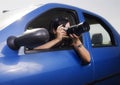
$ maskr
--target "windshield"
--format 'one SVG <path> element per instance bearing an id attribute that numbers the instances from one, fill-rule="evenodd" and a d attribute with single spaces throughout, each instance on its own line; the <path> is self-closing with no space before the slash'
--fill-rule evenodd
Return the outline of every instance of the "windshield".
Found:
<path id="1" fill-rule="evenodd" d="M 1 30 L 5 27 L 17 20 L 21 19 L 24 15 L 37 8 L 39 6 L 31 6 L 29 7 L 23 8 L 14 10 L 6 11 L 8 12 L 3 12 L 0 16 L 0 30 Z"/>

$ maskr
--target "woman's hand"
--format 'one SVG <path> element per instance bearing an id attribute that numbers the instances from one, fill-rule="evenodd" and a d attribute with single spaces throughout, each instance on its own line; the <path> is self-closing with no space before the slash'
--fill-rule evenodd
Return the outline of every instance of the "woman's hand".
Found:
<path id="1" fill-rule="evenodd" d="M 58 27 L 56 31 L 56 38 L 60 40 L 62 40 L 63 37 L 67 35 L 65 30 L 64 29 L 63 25 L 62 25 L 58 26 Z"/>
<path id="2" fill-rule="evenodd" d="M 82 44 L 79 38 L 80 37 L 75 34 L 70 34 L 70 36 L 73 41 L 72 45 L 75 47 L 81 44 Z"/>

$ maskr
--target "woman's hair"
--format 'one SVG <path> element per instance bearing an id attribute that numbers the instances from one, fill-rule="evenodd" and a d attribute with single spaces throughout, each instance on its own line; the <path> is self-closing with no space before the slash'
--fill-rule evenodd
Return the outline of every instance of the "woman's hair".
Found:
<path id="1" fill-rule="evenodd" d="M 50 26 L 49 27 L 51 33 L 54 29 L 55 31 L 59 25 L 63 24 L 64 27 L 68 21 L 69 22 L 68 18 L 66 17 L 58 17 L 54 19 L 50 22 Z"/>

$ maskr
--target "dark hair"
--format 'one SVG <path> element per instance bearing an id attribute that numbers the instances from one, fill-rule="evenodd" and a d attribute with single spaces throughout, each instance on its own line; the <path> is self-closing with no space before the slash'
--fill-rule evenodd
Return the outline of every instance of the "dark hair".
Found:
<path id="1" fill-rule="evenodd" d="M 66 17 L 58 17 L 54 19 L 51 21 L 49 28 L 51 33 L 52 32 L 54 28 L 55 31 L 59 25 L 63 24 L 64 27 L 68 21 L 69 22 L 68 18 Z"/>

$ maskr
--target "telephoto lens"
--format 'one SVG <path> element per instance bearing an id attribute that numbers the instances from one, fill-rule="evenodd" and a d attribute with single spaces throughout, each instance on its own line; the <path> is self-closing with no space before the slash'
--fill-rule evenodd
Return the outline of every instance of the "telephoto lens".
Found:
<path id="1" fill-rule="evenodd" d="M 80 23 L 76 25 L 71 26 L 66 30 L 68 35 L 71 34 L 77 34 L 75 35 L 80 36 L 82 33 L 87 32 L 90 30 L 90 27 L 88 23 L 87 22 L 84 22 Z"/>

